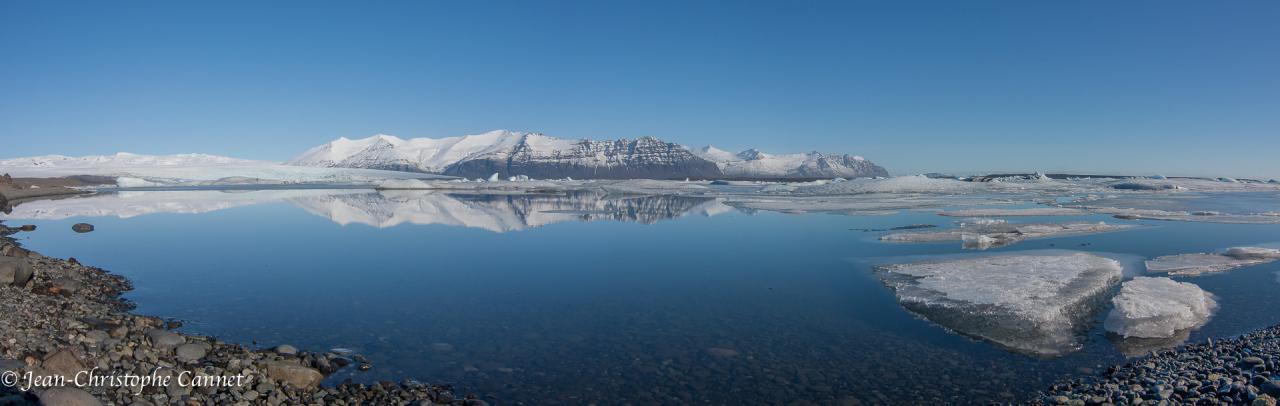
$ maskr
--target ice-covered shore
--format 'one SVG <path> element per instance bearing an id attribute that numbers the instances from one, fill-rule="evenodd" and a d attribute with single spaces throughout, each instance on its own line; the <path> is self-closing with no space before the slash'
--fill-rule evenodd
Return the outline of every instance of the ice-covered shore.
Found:
<path id="1" fill-rule="evenodd" d="M 892 289 L 903 306 L 933 322 L 966 335 L 985 339 L 1016 351 L 1042 356 L 1059 356 L 1080 348 L 1080 335 L 1099 308 L 1105 295 L 1121 278 L 1123 266 L 1116 260 L 1081 252 L 1055 252 L 1038 255 L 996 255 L 971 258 L 884 265 L 876 268 L 883 282 Z"/>

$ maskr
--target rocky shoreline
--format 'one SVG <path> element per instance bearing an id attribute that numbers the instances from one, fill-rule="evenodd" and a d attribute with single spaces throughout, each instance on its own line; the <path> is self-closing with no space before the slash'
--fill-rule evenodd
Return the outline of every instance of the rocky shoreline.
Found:
<path id="1" fill-rule="evenodd" d="M 1100 375 L 1069 380 L 1054 385 L 1032 402 L 1036 404 L 1059 405 L 1126 405 L 1145 404 L 1168 405 L 1234 405 L 1275 406 L 1280 395 L 1280 326 L 1275 326 L 1233 338 L 1213 339 L 1172 349 L 1157 351 L 1124 365 L 1114 366 Z"/>
<path id="2" fill-rule="evenodd" d="M 367 368 L 360 356 L 337 351 L 307 352 L 286 345 L 271 349 L 256 349 L 207 337 L 176 332 L 179 322 L 130 313 L 133 306 L 120 296 L 132 288 L 129 280 L 74 260 L 50 258 L 22 247 L 8 236 L 18 232 L 33 231 L 34 227 L 9 228 L 0 222 L 0 350 L 0 371 L 5 375 L 0 390 L 0 405 L 159 405 L 172 404 L 193 405 L 216 404 L 257 405 L 303 404 L 324 405 L 376 404 L 381 405 L 487 405 L 486 401 L 470 396 L 455 396 L 450 387 L 424 384 L 409 380 L 398 383 L 384 382 L 369 385 L 346 382 L 333 386 L 320 385 L 325 377 L 347 368 Z"/>

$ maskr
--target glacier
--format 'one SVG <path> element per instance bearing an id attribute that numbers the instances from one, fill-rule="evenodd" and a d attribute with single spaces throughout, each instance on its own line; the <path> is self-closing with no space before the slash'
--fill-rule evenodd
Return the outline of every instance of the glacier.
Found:
<path id="1" fill-rule="evenodd" d="M 244 184 L 295 184 L 306 183 L 329 184 L 366 184 L 386 179 L 427 178 L 444 178 L 435 175 L 364 169 L 305 167 L 203 154 L 147 155 L 124 153 L 77 157 L 51 155 L 0 160 L 0 173 L 7 173 L 15 177 L 56 177 L 78 175 L 91 175 L 116 177 L 120 187 L 189 186 Z"/>
<path id="2" fill-rule="evenodd" d="M 1154 338 L 1164 338 L 1173 337 L 1180 331 L 1198 328 L 1206 323 L 1218 306 L 1213 296 L 1196 285 L 1188 282 L 1178 282 L 1165 277 L 1137 277 L 1124 283 L 1118 295 L 1111 300 L 1114 306 L 1103 324 L 1106 330 L 1123 337 Z"/>
<path id="3" fill-rule="evenodd" d="M 990 341 L 1015 351 L 1046 357 L 1058 356 L 1077 350 L 1081 344 L 1080 336 L 1099 309 L 1104 297 L 1121 278 L 1123 266 L 1116 260 L 1082 252 L 1053 252 L 1040 254 L 999 255 L 884 265 L 875 268 L 882 281 L 892 290 L 904 307 L 939 325 L 966 335 Z"/>

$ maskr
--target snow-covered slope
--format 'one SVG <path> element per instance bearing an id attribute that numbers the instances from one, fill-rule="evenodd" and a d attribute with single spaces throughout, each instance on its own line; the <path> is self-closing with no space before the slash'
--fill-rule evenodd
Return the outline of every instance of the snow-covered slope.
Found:
<path id="1" fill-rule="evenodd" d="M 368 183 L 385 179 L 431 177 L 427 175 L 393 171 L 304 167 L 202 154 L 146 155 L 119 153 L 112 155 L 74 157 L 51 155 L 0 160 L 0 173 L 7 173 L 16 177 L 52 177 L 76 175 L 93 175 L 118 177 L 122 186 L 163 185 L 254 184 L 289 183 Z"/>
<path id="2" fill-rule="evenodd" d="M 402 139 L 394 136 L 380 134 L 367 138 L 352 140 L 344 137 L 313 148 L 285 163 L 290 165 L 398 170 L 431 173 L 443 173 L 448 166 L 473 157 L 496 154 L 501 155 L 508 154 L 530 134 L 499 130 L 476 135 L 435 139 L 427 138 Z M 566 147 L 569 143 L 558 143 L 550 147 Z"/>
<path id="3" fill-rule="evenodd" d="M 311 149 L 287 163 L 304 166 L 383 169 L 435 173 L 467 177 L 488 177 L 494 173 L 504 177 L 524 175 L 536 178 L 581 178 L 604 179 L 637 178 L 757 178 L 761 179 L 859 177 L 888 176 L 884 169 L 860 157 L 845 155 L 826 155 L 818 153 L 772 155 L 750 150 L 734 154 L 708 147 L 695 151 L 683 146 L 650 137 L 599 141 L 564 139 L 533 133 L 498 130 L 481 134 L 436 139 L 428 138 L 402 139 L 384 134 L 355 140 L 342 138 Z"/>
<path id="4" fill-rule="evenodd" d="M 733 178 L 829 178 L 842 177 L 846 178 L 888 176 L 888 172 L 883 168 L 859 156 L 827 154 L 817 152 L 786 154 L 768 154 L 755 149 L 734 153 L 708 146 L 693 151 L 695 155 L 715 163 L 725 176 Z"/>

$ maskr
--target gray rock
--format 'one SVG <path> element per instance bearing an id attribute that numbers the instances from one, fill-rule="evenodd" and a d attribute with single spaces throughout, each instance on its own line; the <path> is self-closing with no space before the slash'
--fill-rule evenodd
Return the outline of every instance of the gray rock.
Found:
<path id="1" fill-rule="evenodd" d="M 275 351 L 279 354 L 284 355 L 296 355 L 298 352 L 297 348 L 293 346 L 287 344 L 283 344 L 276 347 Z"/>
<path id="2" fill-rule="evenodd" d="M 41 404 L 49 406 L 101 406 L 102 403 L 84 390 L 67 386 L 69 387 L 56 387 L 48 389 L 39 395 Z"/>
<path id="3" fill-rule="evenodd" d="M 71 351 L 65 350 L 60 350 L 45 357 L 42 362 L 41 366 L 49 372 L 71 378 L 80 372 L 86 370 L 84 364 Z"/>
<path id="4" fill-rule="evenodd" d="M 23 259 L 11 257 L 0 257 L 0 284 L 7 284 L 17 286 L 24 286 L 32 277 L 34 273 L 33 269 L 29 263 Z"/>
<path id="5" fill-rule="evenodd" d="M 83 288 L 83 283 L 77 280 L 69 278 L 58 278 L 51 281 L 53 288 L 56 288 L 57 293 L 74 294 Z"/>
<path id="6" fill-rule="evenodd" d="M 172 348 L 185 343 L 185 338 L 175 333 L 166 330 L 158 329 L 154 329 L 147 332 L 146 334 L 156 348 Z"/>

